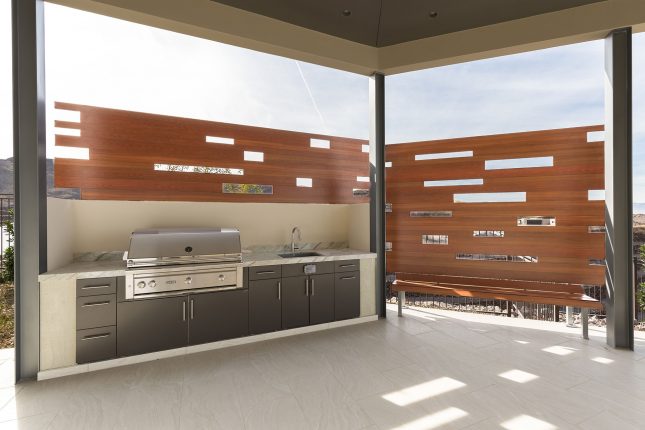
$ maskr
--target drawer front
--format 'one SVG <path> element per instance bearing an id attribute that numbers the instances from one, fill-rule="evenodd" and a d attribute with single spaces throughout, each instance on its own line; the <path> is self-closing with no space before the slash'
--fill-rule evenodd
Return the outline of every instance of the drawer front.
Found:
<path id="1" fill-rule="evenodd" d="M 328 262 L 303 263 L 283 265 L 282 268 L 282 276 L 285 277 L 301 276 L 311 274 L 325 274 L 334 272 L 334 264 L 333 260 Z M 315 266 L 315 272 L 305 273 L 305 266 Z"/>
<path id="2" fill-rule="evenodd" d="M 77 298 L 77 307 L 76 312 L 77 330 L 116 325 L 116 294 L 81 297 Z"/>
<path id="3" fill-rule="evenodd" d="M 117 277 L 110 277 L 108 278 L 102 278 L 80 279 L 76 280 L 77 290 L 77 297 L 91 296 L 95 295 L 116 294 L 116 289 Z"/>
<path id="4" fill-rule="evenodd" d="M 351 272 L 360 270 L 360 260 L 356 259 L 357 260 L 343 260 L 334 262 L 335 266 L 335 272 L 338 273 L 347 272 Z"/>
<path id="5" fill-rule="evenodd" d="M 335 320 L 341 320 L 353 318 L 360 316 L 360 272 L 356 271 L 355 272 L 335 273 L 334 291 L 335 313 Z"/>
<path id="6" fill-rule="evenodd" d="M 256 267 L 252 266 L 248 268 L 249 270 L 249 280 L 254 281 L 252 280 L 274 279 L 282 277 L 282 266 L 278 265 L 274 265 L 272 266 L 260 266 Z"/>
<path id="7" fill-rule="evenodd" d="M 104 360 L 111 359 L 116 357 L 116 326 L 106 327 L 82 330 L 77 330 L 76 360 L 78 364 L 86 363 Z"/>

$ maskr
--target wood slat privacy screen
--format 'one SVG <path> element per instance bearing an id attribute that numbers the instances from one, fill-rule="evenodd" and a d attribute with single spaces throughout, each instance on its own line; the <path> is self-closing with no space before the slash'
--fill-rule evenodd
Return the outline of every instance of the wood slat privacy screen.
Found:
<path id="1" fill-rule="evenodd" d="M 471 277 L 559 282 L 594 285 L 604 285 L 604 202 L 603 198 L 604 180 L 603 141 L 595 141 L 603 126 L 593 126 L 567 129 L 387 145 L 386 161 L 392 163 L 386 170 L 387 182 L 387 246 L 392 248 L 386 255 L 388 271 L 424 274 L 457 275 Z"/>
<path id="2" fill-rule="evenodd" d="M 79 188 L 82 199 L 192 201 L 335 203 L 365 203 L 370 199 L 360 192 L 369 189 L 369 182 L 365 182 L 369 173 L 368 155 L 364 150 L 365 140 L 311 134 L 110 109 L 58 102 L 54 107 L 72 119 L 68 121 L 56 121 L 56 151 L 67 150 L 69 158 L 57 157 L 55 163 L 55 186 L 61 188 Z"/>

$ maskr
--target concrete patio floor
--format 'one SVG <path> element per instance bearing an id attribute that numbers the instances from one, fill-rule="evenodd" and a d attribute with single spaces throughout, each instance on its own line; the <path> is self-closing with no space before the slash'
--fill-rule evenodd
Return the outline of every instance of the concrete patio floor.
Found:
<path id="1" fill-rule="evenodd" d="M 405 310 L 405 318 L 397 318 L 394 305 L 388 305 L 388 320 L 169 359 L 47 381 L 12 385 L 4 374 L 0 391 L 0 429 L 103 429 L 121 428 L 152 429 L 400 429 L 479 429 L 500 428 L 512 430 L 581 429 L 641 429 L 645 420 L 645 338 L 638 333 L 636 352 L 611 350 L 604 345 L 604 331 L 590 326 L 590 341 L 581 340 L 580 329 L 572 329 L 560 324 L 436 310 Z"/>

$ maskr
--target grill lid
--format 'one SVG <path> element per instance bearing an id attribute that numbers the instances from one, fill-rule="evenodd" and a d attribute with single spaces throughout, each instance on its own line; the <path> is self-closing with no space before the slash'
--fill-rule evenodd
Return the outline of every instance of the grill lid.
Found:
<path id="1" fill-rule="evenodd" d="M 166 228 L 162 229 L 143 229 L 134 231 L 131 235 L 129 249 L 127 253 L 128 266 L 135 265 L 139 261 L 145 261 L 150 264 L 157 261 L 160 265 L 162 260 L 169 260 L 166 264 L 176 260 L 178 262 L 241 261 L 241 246 L 239 230 L 231 228 Z"/>

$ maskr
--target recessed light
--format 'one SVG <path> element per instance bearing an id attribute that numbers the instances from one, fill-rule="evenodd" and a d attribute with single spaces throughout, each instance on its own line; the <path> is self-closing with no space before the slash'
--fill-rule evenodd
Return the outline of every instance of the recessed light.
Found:
<path id="1" fill-rule="evenodd" d="M 351 10 L 346 9 L 342 11 L 342 15 L 346 17 L 348 17 L 352 14 Z"/>
<path id="2" fill-rule="evenodd" d="M 432 12 L 429 12 L 429 17 L 432 18 L 436 18 L 438 16 L 438 12 L 434 11 L 430 11 Z"/>

